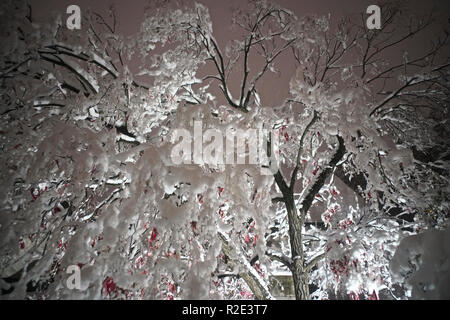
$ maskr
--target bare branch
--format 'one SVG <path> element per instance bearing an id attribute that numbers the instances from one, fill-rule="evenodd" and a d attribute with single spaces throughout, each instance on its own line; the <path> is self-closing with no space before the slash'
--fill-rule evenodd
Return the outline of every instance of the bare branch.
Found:
<path id="1" fill-rule="evenodd" d="M 334 169 L 337 164 L 343 157 L 346 151 L 343 138 L 337 135 L 338 143 L 338 148 L 336 152 L 328 164 L 320 173 L 313 184 L 308 190 L 306 194 L 301 202 L 301 206 L 300 210 L 302 217 L 305 217 L 311 206 L 316 195 L 321 189 L 325 183 L 326 179 L 331 175 Z"/>
<path id="2" fill-rule="evenodd" d="M 313 117 L 304 130 L 301 137 L 297 154 L 296 165 L 292 173 L 289 188 L 293 191 L 295 186 L 296 178 L 301 162 L 301 157 L 303 150 L 304 139 L 306 135 L 309 131 L 310 129 L 319 118 L 317 111 L 314 111 Z"/>
<path id="3" fill-rule="evenodd" d="M 291 269 L 292 265 L 292 260 L 288 257 L 285 256 L 281 254 L 276 254 L 269 251 L 268 252 L 267 250 L 265 254 L 273 260 L 275 260 L 281 263 L 290 269 Z"/>
<path id="4" fill-rule="evenodd" d="M 310 272 L 313 267 L 322 259 L 326 256 L 326 252 L 323 253 L 313 258 L 307 263 L 305 268 L 305 272 Z"/>

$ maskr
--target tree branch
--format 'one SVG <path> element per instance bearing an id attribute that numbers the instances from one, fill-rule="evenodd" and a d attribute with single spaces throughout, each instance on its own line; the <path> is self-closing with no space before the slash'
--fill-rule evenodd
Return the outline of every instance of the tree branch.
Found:
<path id="1" fill-rule="evenodd" d="M 314 113 L 313 117 L 306 127 L 302 134 L 299 145 L 298 153 L 297 154 L 296 165 L 292 173 L 290 181 L 290 185 L 289 187 L 291 191 L 293 191 L 295 186 L 296 178 L 300 165 L 301 160 L 300 160 L 303 150 L 303 145 L 306 134 L 308 133 L 310 129 L 313 125 L 319 118 L 317 111 L 314 111 Z"/>
<path id="2" fill-rule="evenodd" d="M 339 145 L 338 149 L 332 158 L 329 163 L 320 173 L 314 183 L 310 188 L 305 196 L 302 201 L 300 210 L 302 217 L 305 217 L 311 206 L 316 195 L 321 189 L 325 183 L 326 179 L 332 174 L 334 168 L 337 164 L 343 157 L 346 151 L 343 137 L 337 136 L 338 141 Z"/>
<path id="3" fill-rule="evenodd" d="M 266 251 L 265 254 L 273 260 L 275 260 L 281 263 L 290 269 L 292 268 L 292 259 L 281 254 L 275 254 L 268 251 Z"/>
<path id="4" fill-rule="evenodd" d="M 309 272 L 320 260 L 326 256 L 326 252 L 325 252 L 311 259 L 311 261 L 307 263 L 305 268 L 305 272 Z"/>
<path id="5" fill-rule="evenodd" d="M 240 271 L 237 275 L 244 280 L 252 291 L 255 296 L 256 300 L 264 300 L 273 299 L 270 293 L 266 287 L 262 285 L 263 280 L 258 278 L 256 271 L 249 270 L 249 268 L 253 268 L 247 263 L 240 263 L 236 257 L 236 253 L 234 249 L 230 244 L 229 239 L 224 233 L 218 232 L 218 236 L 222 243 L 222 250 L 225 255 L 230 259 L 229 263 L 231 267 L 235 264 L 239 264 L 239 265 L 244 267 L 244 271 Z"/>

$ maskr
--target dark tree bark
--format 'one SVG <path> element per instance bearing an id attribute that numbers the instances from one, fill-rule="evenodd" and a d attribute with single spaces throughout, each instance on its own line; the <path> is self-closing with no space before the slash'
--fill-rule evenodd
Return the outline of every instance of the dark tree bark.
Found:
<path id="1" fill-rule="evenodd" d="M 310 188 L 301 202 L 301 207 L 300 212 L 297 210 L 294 199 L 294 189 L 292 184 L 288 187 L 280 171 L 274 175 L 276 182 L 283 195 L 281 200 L 285 204 L 287 212 L 289 227 L 289 234 L 291 250 L 291 261 L 287 265 L 291 271 L 293 276 L 295 296 L 297 300 L 310 300 L 309 283 L 309 273 L 312 268 L 325 254 L 320 255 L 309 261 L 307 261 L 304 253 L 302 239 L 302 229 L 305 222 L 305 218 L 312 205 L 315 196 L 321 189 L 327 180 L 331 175 L 338 162 L 344 157 L 346 151 L 343 138 L 338 135 L 338 148 L 327 166 L 321 171 L 316 180 Z M 297 170 L 294 170 L 295 175 Z"/>

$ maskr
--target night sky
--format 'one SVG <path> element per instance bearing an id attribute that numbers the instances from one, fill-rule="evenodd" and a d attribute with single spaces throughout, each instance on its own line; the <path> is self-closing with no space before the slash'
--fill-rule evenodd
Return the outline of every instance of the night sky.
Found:
<path id="1" fill-rule="evenodd" d="M 117 27 L 119 33 L 125 36 L 132 36 L 139 32 L 144 16 L 145 8 L 150 8 L 167 1 L 137 0 L 128 1 L 118 0 L 99 0 L 95 1 L 83 0 L 32 0 L 33 14 L 34 21 L 38 23 L 46 23 L 50 15 L 61 14 L 64 22 L 67 16 L 66 9 L 71 3 L 80 6 L 82 12 L 88 8 L 106 16 L 111 5 L 115 7 L 117 13 L 118 23 Z M 450 1 L 434 0 L 427 1 L 417 0 L 402 1 L 407 11 L 414 15 L 423 15 L 433 11 L 439 23 L 428 29 L 405 43 L 401 51 L 398 46 L 393 50 L 385 52 L 393 59 L 401 58 L 404 50 L 411 54 L 423 52 L 429 45 L 432 36 L 442 31 L 442 24 L 447 22 L 450 9 Z M 346 16 L 355 15 L 367 17 L 366 10 L 369 5 L 378 3 L 373 0 L 276 0 L 275 2 L 292 11 L 299 17 L 307 15 L 331 15 L 334 21 Z M 291 53 L 287 52 L 275 62 L 280 73 L 276 75 L 264 76 L 258 86 L 263 106 L 276 106 L 281 104 L 289 91 L 289 82 L 295 70 Z M 212 19 L 214 35 L 223 50 L 228 42 L 239 37 L 231 28 L 231 15 L 233 8 L 245 7 L 247 1 L 239 0 L 200 0 L 199 2 L 207 6 Z M 230 81 L 230 88 L 232 92 L 237 92 L 242 77 L 240 69 L 236 67 L 235 78 L 231 77 L 234 81 Z M 137 72 L 141 61 L 131 61 L 127 64 L 133 72 Z M 219 89 L 215 86 L 212 92 L 219 96 L 219 102 L 223 103 Z M 201 72 L 215 71 L 207 66 Z M 192 5 L 195 1 L 185 0 L 185 4 Z"/>

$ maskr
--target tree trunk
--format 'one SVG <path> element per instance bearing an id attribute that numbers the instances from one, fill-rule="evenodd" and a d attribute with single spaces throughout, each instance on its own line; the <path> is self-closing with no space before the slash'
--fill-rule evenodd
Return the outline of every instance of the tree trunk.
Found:
<path id="1" fill-rule="evenodd" d="M 289 225 L 289 234 L 290 238 L 292 262 L 291 267 L 291 271 L 293 275 L 294 287 L 295 296 L 297 300 L 309 300 L 310 297 L 309 292 L 309 279 L 307 270 L 305 270 L 305 260 L 301 233 L 304 220 L 299 217 L 294 201 L 293 195 L 291 195 L 286 203 Z"/>
<path id="2" fill-rule="evenodd" d="M 274 174 L 274 178 L 280 190 L 283 195 L 282 200 L 285 204 L 287 212 L 289 227 L 289 236 L 291 248 L 291 256 L 292 262 L 288 265 L 293 275 L 295 294 L 297 300 L 310 300 L 309 285 L 309 273 L 311 269 L 316 262 L 316 258 L 309 262 L 305 261 L 302 239 L 302 231 L 306 215 L 313 203 L 315 196 L 322 188 L 326 180 L 333 172 L 333 170 L 337 164 L 343 157 L 346 151 L 343 138 L 337 135 L 339 147 L 327 166 L 322 170 L 317 178 L 306 194 L 301 203 L 300 216 L 295 204 L 294 197 L 294 190 L 295 176 L 298 170 L 294 170 L 291 180 L 291 186 L 287 185 L 280 170 Z"/>
<path id="3" fill-rule="evenodd" d="M 292 270 L 294 285 L 295 296 L 297 300 L 309 300 L 310 298 L 309 285 L 309 275 L 307 271 L 298 263 L 294 263 L 292 267 Z"/>

